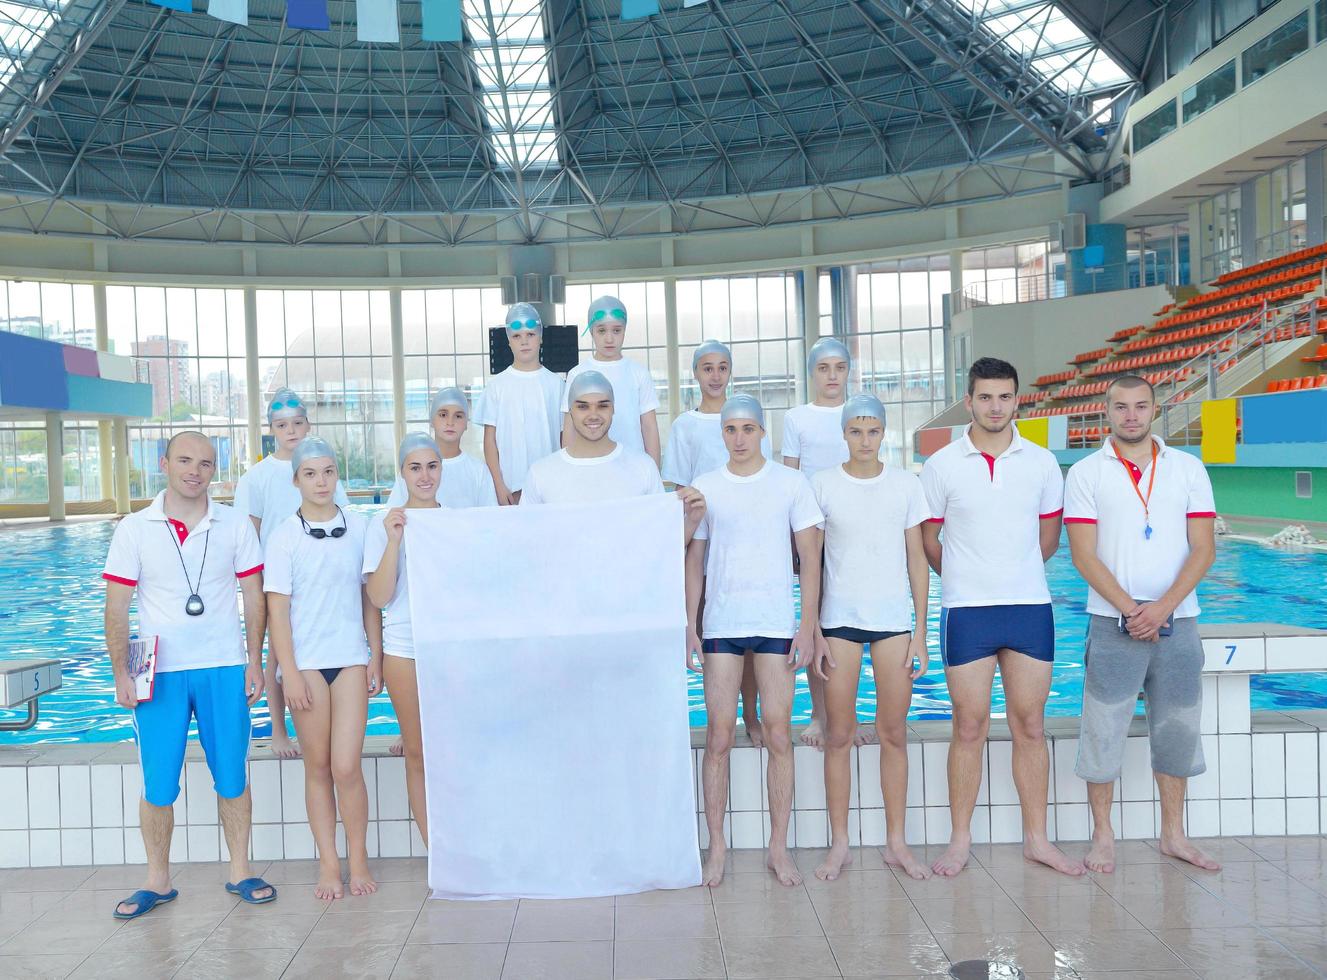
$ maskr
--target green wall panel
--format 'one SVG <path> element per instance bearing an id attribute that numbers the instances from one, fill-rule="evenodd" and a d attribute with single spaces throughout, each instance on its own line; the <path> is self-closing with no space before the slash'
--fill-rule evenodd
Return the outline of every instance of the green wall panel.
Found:
<path id="1" fill-rule="evenodd" d="M 1295 468 L 1222 466 L 1208 468 L 1214 491 L 1218 514 L 1327 522 L 1327 468 L 1309 468 L 1313 483 L 1313 496 L 1308 499 L 1296 498 L 1295 493 Z"/>

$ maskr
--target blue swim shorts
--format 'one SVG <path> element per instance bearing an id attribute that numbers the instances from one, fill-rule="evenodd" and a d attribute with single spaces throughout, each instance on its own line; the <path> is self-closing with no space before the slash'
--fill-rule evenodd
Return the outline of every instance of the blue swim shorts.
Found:
<path id="1" fill-rule="evenodd" d="M 993 656 L 1003 649 L 1010 649 L 1045 662 L 1053 662 L 1055 641 L 1053 611 L 1050 603 L 1040 604 L 1020 604 L 941 608 L 939 638 L 942 661 L 946 667 L 960 666 Z"/>
<path id="2" fill-rule="evenodd" d="M 788 638 L 774 638 L 758 636 L 728 638 L 710 638 L 702 640 L 702 653 L 721 653 L 743 655 L 747 652 L 787 655 L 791 648 L 792 640 Z"/>

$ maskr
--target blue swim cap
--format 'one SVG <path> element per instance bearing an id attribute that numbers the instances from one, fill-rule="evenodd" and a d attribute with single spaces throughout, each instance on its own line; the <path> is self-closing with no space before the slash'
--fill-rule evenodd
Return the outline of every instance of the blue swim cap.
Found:
<path id="1" fill-rule="evenodd" d="M 615 401 L 614 391 L 610 382 L 601 372 L 594 370 L 588 370 L 578 374 L 568 383 L 567 396 L 568 405 L 580 397 L 590 394 L 606 394 L 610 400 Z"/>
<path id="2" fill-rule="evenodd" d="M 301 440 L 296 446 L 293 452 L 291 462 L 293 474 L 297 474 L 301 465 L 310 459 L 329 458 L 336 462 L 336 454 L 334 448 L 325 440 L 315 436 L 308 436 Z"/>
<path id="3" fill-rule="evenodd" d="M 727 400 L 721 410 L 720 415 L 721 426 L 732 420 L 742 419 L 753 420 L 764 430 L 765 421 L 763 408 L 756 398 L 748 394 L 737 394 Z"/>
<path id="4" fill-rule="evenodd" d="M 398 452 L 398 470 L 404 466 L 407 456 L 420 449 L 428 449 L 441 461 L 440 451 L 431 435 L 416 432 L 407 434 L 400 444 Z"/>
<path id="5" fill-rule="evenodd" d="M 886 424 L 885 408 L 877 397 L 869 393 L 859 393 L 846 400 L 841 413 L 841 427 L 845 428 L 850 420 L 861 417 L 876 418 L 882 425 Z"/>
<path id="6" fill-rule="evenodd" d="M 702 342 L 695 350 L 693 354 L 692 365 L 693 372 L 696 370 L 701 359 L 706 356 L 716 354 L 723 356 L 728 362 L 731 369 L 732 361 L 732 356 L 730 348 L 721 342 L 711 339 Z"/>

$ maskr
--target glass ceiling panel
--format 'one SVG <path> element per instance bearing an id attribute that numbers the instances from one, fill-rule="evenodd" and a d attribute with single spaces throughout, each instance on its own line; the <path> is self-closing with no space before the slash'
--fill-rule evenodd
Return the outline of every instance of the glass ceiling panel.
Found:
<path id="1" fill-rule="evenodd" d="M 25 59 L 60 17 L 69 0 L 0 0 L 0 86 L 5 86 L 22 65 Z"/>

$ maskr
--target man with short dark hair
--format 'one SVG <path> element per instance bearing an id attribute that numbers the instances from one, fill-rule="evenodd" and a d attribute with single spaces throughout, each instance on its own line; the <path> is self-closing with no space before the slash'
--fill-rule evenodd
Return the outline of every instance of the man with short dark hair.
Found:
<path id="1" fill-rule="evenodd" d="M 1150 432 L 1156 409 L 1153 387 L 1140 376 L 1116 378 L 1106 393 L 1110 436 L 1100 449 L 1071 467 L 1066 483 L 1065 516 L 1074 564 L 1089 586 L 1087 609 L 1091 619 L 1087 641 L 1080 741 L 1076 771 L 1087 783 L 1094 828 L 1087 868 L 1107 874 L 1115 869 L 1112 799 L 1139 690 L 1144 694 L 1150 738 L 1151 760 L 1161 804 L 1160 851 L 1209 871 L 1220 866 L 1186 838 L 1183 823 L 1187 779 L 1206 771 L 1200 736 L 1202 650 L 1196 619 L 1200 611 L 1195 590 L 1214 560 L 1214 502 L 1210 479 L 1200 459 L 1169 447 Z"/>
<path id="2" fill-rule="evenodd" d="M 981 781 L 982 755 L 988 733 L 995 668 L 1000 670 L 1012 743 L 1013 776 L 1020 798 L 1025 857 L 1069 875 L 1082 875 L 1085 869 L 1049 841 L 1046 830 L 1049 760 L 1044 734 L 1044 711 L 1050 688 L 1054 650 L 1054 622 L 1044 564 L 1058 548 L 1061 526 L 1063 483 L 1058 463 L 1051 452 L 1021 438 L 1014 423 L 1019 379 L 1013 366 L 996 358 L 981 358 L 971 365 L 965 402 L 973 420 L 964 434 L 928 459 L 921 476 L 933 517 L 923 527 L 923 543 L 930 566 L 942 577 L 940 648 L 953 708 L 953 732 L 948 761 L 951 845 L 933 865 L 936 875 L 953 876 L 966 865 L 972 844 L 971 821 Z"/>

